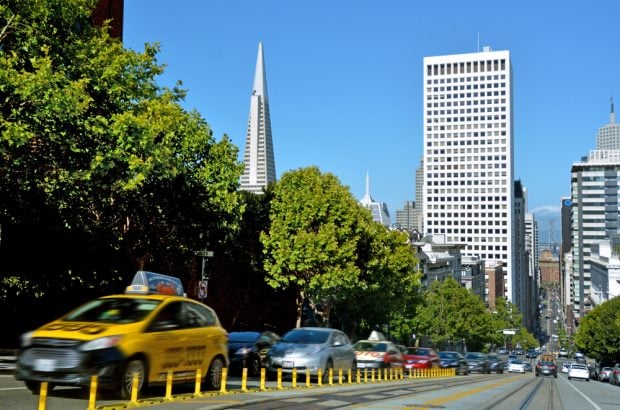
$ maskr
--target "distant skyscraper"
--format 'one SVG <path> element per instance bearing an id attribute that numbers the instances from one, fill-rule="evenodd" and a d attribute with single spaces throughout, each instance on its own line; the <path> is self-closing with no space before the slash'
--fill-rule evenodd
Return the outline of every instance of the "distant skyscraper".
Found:
<path id="1" fill-rule="evenodd" d="M 416 220 L 416 205 L 414 201 L 407 200 L 404 203 L 403 209 L 396 210 L 396 225 L 400 228 L 405 229 L 411 232 L 417 229 Z"/>
<path id="2" fill-rule="evenodd" d="M 611 107 L 610 116 L 610 120 L 609 124 L 602 126 L 599 130 L 597 135 L 596 144 L 596 149 L 599 150 L 620 149 L 620 124 L 616 124 L 615 120 L 615 116 L 613 100 L 610 101 Z"/>
<path id="3" fill-rule="evenodd" d="M 370 194 L 370 181 L 368 173 L 366 176 L 366 191 L 364 197 L 360 200 L 360 204 L 367 208 L 371 211 L 372 219 L 386 226 L 391 226 L 390 217 L 388 209 L 386 204 L 382 202 L 378 202 L 373 199 Z"/>
<path id="4" fill-rule="evenodd" d="M 420 233 L 425 233 L 425 228 L 423 224 L 423 212 L 424 208 L 423 203 L 424 173 L 424 155 L 420 159 L 419 167 L 415 171 L 415 205 L 416 203 L 415 212 L 415 219 L 416 227 Z"/>
<path id="5" fill-rule="evenodd" d="M 252 93 L 250 101 L 250 110 L 244 155 L 244 172 L 240 179 L 240 189 L 261 194 L 269 183 L 276 180 L 276 176 L 271 127 L 265 68 L 262 41 L 259 46 Z"/>
<path id="6" fill-rule="evenodd" d="M 466 244 L 462 252 L 465 256 L 478 256 L 487 261 L 501 261 L 506 281 L 505 297 L 512 302 L 515 296 L 515 268 L 514 223 L 512 77 L 510 51 L 492 51 L 486 46 L 482 52 L 424 58 L 424 142 L 423 224 L 425 233 L 446 235 L 448 242 Z"/>

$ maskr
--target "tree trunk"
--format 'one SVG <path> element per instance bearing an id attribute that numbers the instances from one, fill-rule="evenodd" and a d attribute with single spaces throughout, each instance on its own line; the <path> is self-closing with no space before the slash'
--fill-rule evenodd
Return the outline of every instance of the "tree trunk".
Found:
<path id="1" fill-rule="evenodd" d="M 298 288 L 296 301 L 297 307 L 296 328 L 300 328 L 301 326 L 303 311 L 304 298 L 304 294 L 303 290 L 299 287 Z"/>

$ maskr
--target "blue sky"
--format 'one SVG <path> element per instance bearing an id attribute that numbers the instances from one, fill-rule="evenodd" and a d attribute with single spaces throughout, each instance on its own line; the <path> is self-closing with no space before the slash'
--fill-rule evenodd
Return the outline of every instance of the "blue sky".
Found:
<path id="1" fill-rule="evenodd" d="M 515 175 L 528 189 L 529 208 L 539 220 L 542 242 L 549 241 L 546 232 L 550 219 L 556 220 L 556 239 L 560 238 L 559 212 L 560 198 L 570 194 L 570 166 L 595 147 L 597 128 L 609 122 L 610 96 L 620 108 L 620 1 L 613 0 L 576 1 L 572 0 L 505 1 L 323 0 L 302 1 L 286 0 L 179 0 L 125 0 L 124 46 L 141 51 L 145 43 L 159 43 L 162 49 L 157 60 L 168 67 L 159 84 L 170 86 L 181 80 L 188 94 L 183 106 L 199 111 L 218 138 L 225 134 L 243 151 L 258 43 L 263 41 L 277 174 L 313 164 L 336 175 L 358 199 L 364 195 L 366 172 L 370 175 L 372 197 L 387 203 L 393 219 L 405 200 L 414 200 L 414 175 L 423 150 L 422 62 L 425 56 L 470 53 L 489 45 L 494 50 L 510 50 L 513 65 L 515 153 Z"/>

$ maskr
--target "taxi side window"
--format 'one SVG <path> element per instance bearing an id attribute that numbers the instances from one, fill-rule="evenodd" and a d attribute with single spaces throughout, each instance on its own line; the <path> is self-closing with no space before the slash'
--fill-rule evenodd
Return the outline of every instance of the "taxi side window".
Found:
<path id="1" fill-rule="evenodd" d="M 174 330 L 185 327 L 183 320 L 181 309 L 182 308 L 181 303 L 175 302 L 166 306 L 159 312 L 149 328 L 150 331 L 163 331 Z"/>
<path id="2" fill-rule="evenodd" d="M 206 307 L 195 303 L 185 303 L 185 313 L 188 327 L 203 327 L 212 326 L 217 323 L 215 316 L 212 311 Z"/>

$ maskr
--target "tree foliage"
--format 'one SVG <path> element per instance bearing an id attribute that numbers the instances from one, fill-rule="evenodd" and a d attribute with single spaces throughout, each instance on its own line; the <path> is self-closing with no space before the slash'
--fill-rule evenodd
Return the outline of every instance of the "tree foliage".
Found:
<path id="1" fill-rule="evenodd" d="M 132 275 L 136 268 L 155 269 L 182 277 L 196 274 L 196 251 L 203 248 L 206 241 L 214 243 L 225 239 L 236 231 L 243 206 L 237 190 L 242 167 L 237 159 L 238 150 L 225 134 L 219 141 L 214 138 L 208 125 L 197 112 L 185 110 L 181 105 L 186 93 L 179 84 L 173 88 L 161 88 L 156 81 L 165 68 L 157 62 L 158 44 L 147 44 L 141 53 L 125 49 L 120 41 L 109 36 L 106 27 L 92 27 L 90 16 L 97 0 L 9 0 L 0 4 L 0 210 L 2 274 L 14 288 L 19 281 L 44 292 L 55 292 L 54 282 L 63 277 L 97 280 L 101 293 L 122 275 Z M 24 258 L 15 250 L 24 250 L 36 257 Z"/>
<path id="2" fill-rule="evenodd" d="M 336 321 L 353 332 L 361 325 L 369 328 L 378 323 L 386 323 L 395 312 L 402 312 L 419 282 L 419 278 L 415 273 L 415 258 L 404 234 L 397 232 L 390 232 L 383 226 L 373 221 L 368 210 L 360 206 L 347 187 L 343 186 L 333 174 L 320 172 L 317 167 L 307 167 L 285 173 L 274 187 L 271 204 L 269 229 L 260 236 L 264 247 L 267 282 L 274 288 L 294 289 L 297 294 L 298 312 L 297 326 L 301 325 L 302 307 L 304 302 L 317 306 L 326 321 Z"/>
<path id="3" fill-rule="evenodd" d="M 114 249 L 120 249 L 140 267 L 157 260 L 165 266 L 162 253 L 170 255 L 172 249 L 177 263 L 195 250 L 200 232 L 219 234 L 236 226 L 240 202 L 236 190 L 241 169 L 237 161 L 237 149 L 226 136 L 216 142 L 207 124 L 196 112 L 188 112 L 180 106 L 186 92 L 178 87 L 171 89 L 158 87 L 156 77 L 164 71 L 156 59 L 158 45 L 146 45 L 143 54 L 127 50 L 103 28 L 91 27 L 89 19 L 95 0 L 25 0 L 9 3 L 0 9 L 0 102 L 0 217 L 9 224 L 37 220 L 43 225 L 55 224 L 59 229 L 82 231 L 94 236 Z"/>
<path id="4" fill-rule="evenodd" d="M 577 348 L 588 356 L 599 360 L 610 359 L 614 362 L 620 362 L 620 297 L 616 297 L 597 306 L 581 319 L 574 341 Z"/>
<path id="5" fill-rule="evenodd" d="M 435 346 L 440 346 L 465 340 L 470 350 L 479 350 L 493 339 L 491 335 L 495 330 L 492 324 L 492 320 L 481 298 L 462 286 L 451 277 L 443 281 L 433 282 L 430 287 L 424 294 L 424 303 L 418 306 L 414 323 L 416 330 L 416 334 L 427 335 Z"/>

